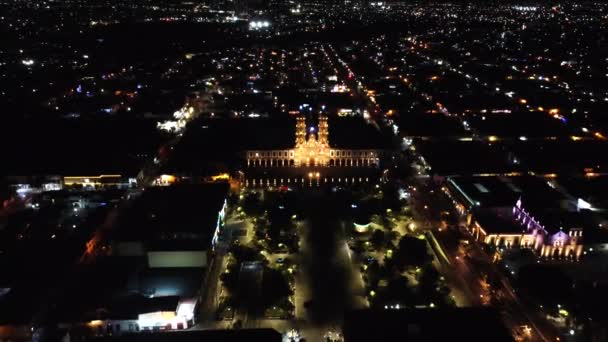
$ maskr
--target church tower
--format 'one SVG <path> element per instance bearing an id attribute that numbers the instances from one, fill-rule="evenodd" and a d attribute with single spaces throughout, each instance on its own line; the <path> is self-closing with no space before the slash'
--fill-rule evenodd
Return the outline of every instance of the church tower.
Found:
<path id="1" fill-rule="evenodd" d="M 318 121 L 318 142 L 321 144 L 325 146 L 329 146 L 329 142 L 328 137 L 329 136 L 328 127 L 327 117 L 321 114 L 319 114 Z"/>
<path id="2" fill-rule="evenodd" d="M 295 132 L 296 138 L 296 148 L 305 144 L 307 132 L 306 131 L 306 126 L 305 117 L 303 116 L 298 116 L 296 120 L 296 134 Z"/>

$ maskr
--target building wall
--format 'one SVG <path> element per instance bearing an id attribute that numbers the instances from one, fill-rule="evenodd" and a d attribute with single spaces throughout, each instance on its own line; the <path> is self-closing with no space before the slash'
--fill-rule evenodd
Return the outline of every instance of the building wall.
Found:
<path id="1" fill-rule="evenodd" d="M 248 187 L 285 186 L 301 186 L 305 187 L 320 186 L 324 184 L 345 184 L 343 185 L 366 183 L 380 181 L 382 181 L 382 177 L 371 177 L 367 176 L 357 177 L 325 177 L 321 176 L 317 177 L 315 173 L 310 176 L 302 177 L 265 177 L 257 178 L 253 177 L 244 179 L 244 185 Z"/>
<path id="2" fill-rule="evenodd" d="M 21 325 L 15 324 L 17 325 L 0 325 L 0 341 L 13 341 L 17 342 L 24 341 L 30 341 L 32 337 L 32 326 L 25 324 Z"/>
<path id="3" fill-rule="evenodd" d="M 145 256 L 145 249 L 143 243 L 139 241 L 117 241 L 112 244 L 112 255 L 121 256 Z"/>
<path id="4" fill-rule="evenodd" d="M 202 267 L 207 267 L 207 251 L 147 251 L 148 266 L 151 268 L 179 268 Z"/>
<path id="5" fill-rule="evenodd" d="M 295 145 L 293 149 L 277 150 L 254 150 L 246 151 L 246 155 L 247 167 L 331 167 L 335 166 L 348 167 L 378 167 L 380 160 L 380 151 L 375 149 L 337 149 L 331 148 L 329 140 L 329 127 L 327 121 L 327 117 L 320 115 L 319 122 L 316 133 L 313 126 L 309 133 L 303 116 L 298 117 L 296 122 Z"/>
<path id="6" fill-rule="evenodd" d="M 343 149 L 329 149 L 325 155 L 314 154 L 307 157 L 306 152 L 299 151 L 295 149 L 288 150 L 250 150 L 246 152 L 247 167 L 312 167 L 316 166 L 323 167 L 378 167 L 380 160 L 380 151 L 372 149 L 357 150 Z"/>
<path id="7" fill-rule="evenodd" d="M 523 209 L 520 202 L 513 208 L 513 213 L 514 219 L 522 225 L 524 232 L 520 233 L 488 233 L 488 227 L 482 227 L 475 219 L 470 226 L 470 230 L 473 236 L 478 240 L 486 244 L 509 248 L 513 247 L 530 248 L 542 258 L 565 258 L 571 260 L 579 260 L 583 250 L 582 237 L 582 229 L 578 228 L 569 229 L 567 233 L 563 231 L 550 235 L 542 224 Z"/>

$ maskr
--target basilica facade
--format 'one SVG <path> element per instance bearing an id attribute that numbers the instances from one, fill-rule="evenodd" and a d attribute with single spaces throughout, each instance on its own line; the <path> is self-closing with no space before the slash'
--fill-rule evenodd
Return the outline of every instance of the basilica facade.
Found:
<path id="1" fill-rule="evenodd" d="M 252 150 L 246 151 L 246 164 L 248 168 L 273 168 L 286 167 L 297 168 L 356 167 L 375 168 L 379 167 L 381 151 L 376 149 L 344 149 L 332 148 L 329 141 L 329 127 L 327 117 L 319 114 L 318 126 L 307 126 L 305 116 L 299 116 L 296 121 L 295 144 L 294 148 L 275 150 Z"/>

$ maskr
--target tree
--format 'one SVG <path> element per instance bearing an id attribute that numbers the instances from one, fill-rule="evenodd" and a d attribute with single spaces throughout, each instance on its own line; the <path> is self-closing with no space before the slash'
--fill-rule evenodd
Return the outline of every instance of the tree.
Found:
<path id="1" fill-rule="evenodd" d="M 425 240 L 414 237 L 408 234 L 404 236 L 400 239 L 394 259 L 394 265 L 401 270 L 409 266 L 421 266 L 431 261 L 431 257 L 427 249 L 427 245 Z"/>
<path id="2" fill-rule="evenodd" d="M 236 260 L 238 265 L 243 262 L 254 261 L 262 261 L 267 262 L 266 258 L 262 255 L 255 249 L 248 246 L 238 244 L 232 246 L 230 251 Z"/>
<path id="3" fill-rule="evenodd" d="M 269 223 L 267 233 L 269 239 L 275 242 L 280 239 L 284 232 L 290 232 L 293 227 L 293 223 L 287 211 L 279 208 L 274 208 L 269 211 L 268 216 Z"/>
<path id="4" fill-rule="evenodd" d="M 394 244 L 392 242 L 398 238 L 400 234 L 396 231 L 392 230 L 387 233 L 385 238 L 386 240 L 386 244 L 389 245 L 389 244 L 392 245 Z M 387 246 L 387 248 L 392 248 L 389 246 Z"/>
<path id="5" fill-rule="evenodd" d="M 227 270 L 220 275 L 220 279 L 223 285 L 234 297 L 233 299 L 236 300 L 238 286 L 239 274 L 239 264 L 235 263 L 228 266 Z"/>
<path id="6" fill-rule="evenodd" d="M 374 304 L 381 305 L 398 303 L 402 304 L 411 303 L 414 298 L 414 294 L 407 278 L 403 276 L 398 276 L 390 279 L 386 288 L 378 291 L 379 292 L 376 299 L 374 300 Z"/>
<path id="7" fill-rule="evenodd" d="M 285 297 L 287 297 L 293 293 L 290 287 L 288 280 L 280 271 L 266 267 L 264 273 L 262 283 L 262 294 L 261 303 L 264 307 L 268 307 L 279 304 Z"/>
<path id="8" fill-rule="evenodd" d="M 396 183 L 392 182 L 388 182 L 383 185 L 382 190 L 382 207 L 390 209 L 394 211 L 399 211 L 401 208 L 401 201 L 399 198 L 399 189 Z"/>
<path id="9" fill-rule="evenodd" d="M 379 249 L 383 247 L 385 242 L 385 232 L 379 229 L 376 229 L 372 234 L 370 241 L 374 247 L 375 249 Z"/>
<path id="10" fill-rule="evenodd" d="M 376 288 L 380 279 L 381 275 L 381 271 L 380 266 L 377 260 L 372 261 L 367 267 L 366 273 L 367 279 L 367 285 L 371 288 Z"/>
<path id="11" fill-rule="evenodd" d="M 430 264 L 425 264 L 422 269 L 419 278 L 419 289 L 422 295 L 429 295 L 438 291 L 436 290 L 439 286 L 439 280 L 440 276 L 438 271 Z"/>
<path id="12" fill-rule="evenodd" d="M 243 201 L 243 209 L 246 214 L 253 216 L 258 216 L 262 215 L 263 211 L 262 203 L 260 198 L 260 194 L 256 192 L 253 192 L 246 195 Z"/>

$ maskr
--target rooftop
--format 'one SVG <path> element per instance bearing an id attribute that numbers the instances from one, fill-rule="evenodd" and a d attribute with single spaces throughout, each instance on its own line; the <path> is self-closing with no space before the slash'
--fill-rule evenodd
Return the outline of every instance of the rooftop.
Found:
<path id="1" fill-rule="evenodd" d="M 515 221 L 511 212 L 507 210 L 482 210 L 475 213 L 475 219 L 487 234 L 519 234 L 526 231 L 525 227 Z"/>
<path id="2" fill-rule="evenodd" d="M 510 333 L 503 325 L 497 312 L 492 309 L 484 308 L 447 308 L 443 309 L 417 309 L 395 310 L 363 310 L 348 312 L 345 317 L 344 330 L 345 342 L 372 341 L 443 341 L 447 340 L 460 341 L 489 341 L 502 342 L 513 341 Z"/>
<path id="3" fill-rule="evenodd" d="M 487 208 L 498 207 L 512 207 L 520 197 L 525 208 L 536 206 L 553 207 L 560 207 L 565 197 L 556 190 L 549 186 L 545 180 L 534 176 L 521 176 L 509 177 L 491 176 L 487 177 L 481 176 L 476 177 L 450 177 L 447 182 L 448 186 L 456 190 L 457 194 L 460 196 L 471 206 Z"/>
<path id="4" fill-rule="evenodd" d="M 151 187 L 146 189 L 139 198 L 135 199 L 131 207 L 120 215 L 111 239 L 121 241 L 147 241 L 153 243 L 166 240 L 179 240 L 185 237 L 191 237 L 205 245 L 210 244 L 218 219 L 218 214 L 222 208 L 228 192 L 228 184 L 223 183 L 194 185 L 190 184 L 176 185 L 168 187 Z"/>
<path id="5" fill-rule="evenodd" d="M 193 342 L 197 341 L 214 342 L 230 342 L 253 341 L 278 342 L 282 341 L 282 337 L 280 333 L 273 329 L 266 328 L 262 329 L 219 330 L 178 331 L 140 334 L 126 334 L 121 336 L 88 338 L 86 342 L 159 342 L 163 341 L 178 342 Z"/>

